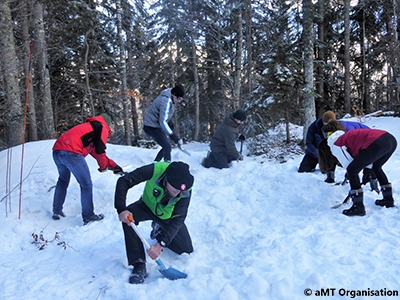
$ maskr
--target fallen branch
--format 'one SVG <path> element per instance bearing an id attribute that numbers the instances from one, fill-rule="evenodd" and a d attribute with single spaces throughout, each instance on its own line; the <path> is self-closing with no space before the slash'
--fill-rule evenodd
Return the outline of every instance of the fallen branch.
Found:
<path id="1" fill-rule="evenodd" d="M 34 244 L 39 248 L 37 249 L 42 250 L 50 243 L 51 243 L 55 242 L 57 246 L 61 246 L 65 251 L 67 247 L 67 246 L 76 251 L 78 250 L 76 250 L 64 241 L 63 242 L 60 238 L 59 232 L 56 232 L 53 239 L 52 240 L 48 240 L 44 237 L 43 233 L 44 230 L 45 229 L 41 230 L 39 234 L 38 234 L 34 232 L 31 235 L 33 239 L 32 245 L 33 244 Z"/>

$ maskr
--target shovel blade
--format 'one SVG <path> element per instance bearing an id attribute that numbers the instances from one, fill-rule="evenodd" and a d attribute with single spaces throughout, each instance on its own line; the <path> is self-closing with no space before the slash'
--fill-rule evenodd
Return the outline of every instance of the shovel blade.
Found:
<path id="1" fill-rule="evenodd" d="M 343 205 L 343 203 L 338 203 L 340 204 L 337 204 L 331 207 L 331 209 L 336 209 Z"/>
<path id="2" fill-rule="evenodd" d="M 164 275 L 167 278 L 171 280 L 183 279 L 187 277 L 187 274 L 184 273 L 180 271 L 173 268 L 170 268 L 166 269 L 159 269 L 160 273 Z"/>
<path id="3" fill-rule="evenodd" d="M 178 146 L 179 150 L 180 150 L 184 153 L 189 156 L 191 156 L 191 155 L 187 150 L 183 149 L 180 143 L 178 143 Z"/>

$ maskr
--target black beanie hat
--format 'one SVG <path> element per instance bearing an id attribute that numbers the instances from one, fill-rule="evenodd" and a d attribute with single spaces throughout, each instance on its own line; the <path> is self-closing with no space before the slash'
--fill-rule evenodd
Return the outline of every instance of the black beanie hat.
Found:
<path id="1" fill-rule="evenodd" d="M 246 119 L 246 112 L 244 110 L 240 109 L 238 110 L 233 113 L 233 117 L 238 120 L 243 121 L 247 120 Z"/>
<path id="2" fill-rule="evenodd" d="M 185 163 L 181 162 L 173 162 L 167 167 L 166 172 L 166 179 L 168 183 L 176 189 L 177 189 L 182 191 L 190 189 L 192 186 L 194 181 L 194 177 L 190 174 L 189 169 L 189 165 Z"/>
<path id="3" fill-rule="evenodd" d="M 184 88 L 181 84 L 177 84 L 173 89 L 172 87 L 171 94 L 176 96 L 179 97 L 184 97 Z"/>

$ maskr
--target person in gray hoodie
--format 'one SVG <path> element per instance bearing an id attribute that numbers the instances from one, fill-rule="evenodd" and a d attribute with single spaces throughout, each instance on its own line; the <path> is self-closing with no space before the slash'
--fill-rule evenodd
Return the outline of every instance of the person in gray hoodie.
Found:
<path id="1" fill-rule="evenodd" d="M 229 168 L 229 163 L 234 160 L 243 160 L 243 155 L 237 151 L 235 143 L 239 135 L 239 131 L 238 127 L 246 120 L 246 112 L 241 109 L 237 110 L 237 111 L 229 113 L 224 119 L 221 125 L 217 129 L 211 140 L 210 147 L 211 152 L 208 153 L 207 157 L 202 160 L 202 166 L 206 168 L 214 167 L 220 169 Z"/>
<path id="2" fill-rule="evenodd" d="M 174 88 L 168 88 L 163 90 L 160 95 L 156 98 L 147 112 L 144 119 L 144 125 L 143 129 L 145 133 L 151 137 L 162 147 L 156 156 L 155 161 L 160 161 L 163 159 L 167 162 L 171 162 L 171 144 L 167 137 L 168 136 L 175 144 L 179 144 L 179 137 L 174 133 L 171 119 L 175 111 L 174 105 L 182 100 L 184 95 L 184 88 L 181 84 L 177 84 Z"/>

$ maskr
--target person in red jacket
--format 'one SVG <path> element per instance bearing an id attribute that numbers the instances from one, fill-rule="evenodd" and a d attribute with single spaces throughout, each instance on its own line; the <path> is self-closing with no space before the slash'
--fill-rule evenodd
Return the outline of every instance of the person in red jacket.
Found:
<path id="1" fill-rule="evenodd" d="M 89 154 L 95 158 L 99 166 L 99 171 L 104 172 L 111 169 L 116 174 L 123 174 L 122 168 L 106 156 L 106 145 L 108 137 L 111 132 L 109 125 L 111 121 L 111 117 L 106 114 L 90 118 L 87 118 L 85 123 L 76 126 L 72 128 L 57 139 L 53 147 L 53 159 L 57 167 L 59 175 L 55 190 L 53 202 L 53 219 L 58 220 L 64 216 L 63 208 L 70 179 L 72 172 L 80 186 L 81 195 L 82 217 L 85 225 L 93 221 L 98 221 L 104 218 L 104 214 L 95 214 L 94 212 L 92 183 L 89 168 L 84 158 Z"/>
<path id="2" fill-rule="evenodd" d="M 345 132 L 340 130 L 328 133 L 328 138 L 324 143 L 320 142 L 319 153 L 319 162 L 321 171 L 328 169 L 335 164 L 339 164 L 346 169 L 351 188 L 349 195 L 353 202 L 352 207 L 343 211 L 343 214 L 350 216 L 365 216 L 365 208 L 363 202 L 363 191 L 358 173 L 364 168 L 372 165 L 372 169 L 376 176 L 381 188 L 383 199 L 374 201 L 377 206 L 384 206 L 388 208 L 394 206 L 394 200 L 392 194 L 392 186 L 382 168 L 394 152 L 397 146 L 397 142 L 394 136 L 384 130 L 372 129 L 357 129 Z"/>

